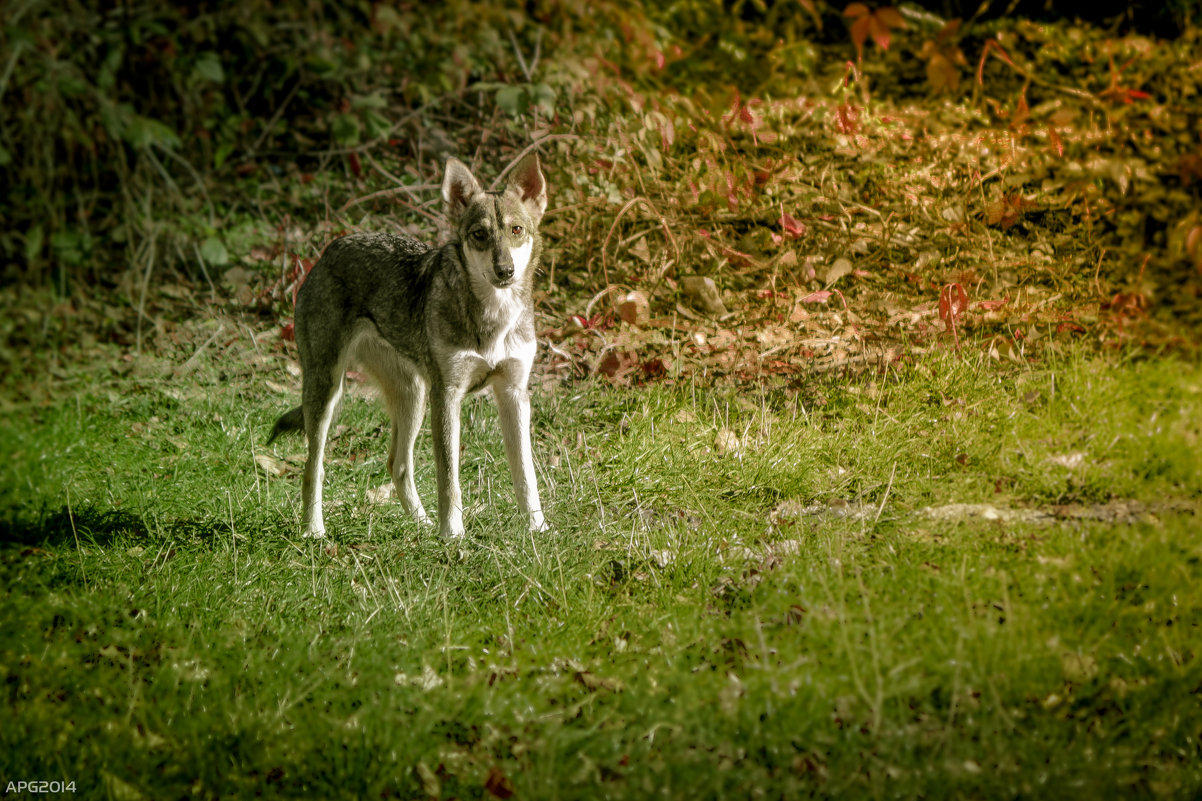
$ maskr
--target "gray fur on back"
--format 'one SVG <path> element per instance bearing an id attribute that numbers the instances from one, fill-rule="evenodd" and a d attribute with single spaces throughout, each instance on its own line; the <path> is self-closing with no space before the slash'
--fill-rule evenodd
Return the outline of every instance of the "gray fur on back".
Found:
<path id="1" fill-rule="evenodd" d="M 334 343 L 316 341 L 322 337 L 344 337 L 359 319 L 370 321 L 386 341 L 426 372 L 434 365 L 429 346 L 432 340 L 465 347 L 477 347 L 494 333 L 482 318 L 481 305 L 471 290 L 460 253 L 458 237 L 438 249 L 403 236 L 384 233 L 355 233 L 331 242 L 320 260 L 320 269 L 315 268 L 299 290 L 296 306 L 296 335 L 299 348 L 323 350 Z M 534 269 L 527 270 L 521 290 L 524 298 L 530 300 Z M 533 314 L 527 314 L 521 324 L 526 336 L 534 337 Z M 530 266 L 536 267 L 539 249 L 537 242 Z M 321 313 L 326 318 L 312 321 L 313 313 Z"/>

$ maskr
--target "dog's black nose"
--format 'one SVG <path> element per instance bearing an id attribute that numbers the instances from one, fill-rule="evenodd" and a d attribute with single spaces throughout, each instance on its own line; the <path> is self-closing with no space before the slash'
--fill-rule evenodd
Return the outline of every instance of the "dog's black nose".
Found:
<path id="1" fill-rule="evenodd" d="M 514 274 L 514 266 L 511 262 L 503 264 L 498 262 L 495 266 L 495 273 L 500 280 L 507 281 L 512 279 Z"/>

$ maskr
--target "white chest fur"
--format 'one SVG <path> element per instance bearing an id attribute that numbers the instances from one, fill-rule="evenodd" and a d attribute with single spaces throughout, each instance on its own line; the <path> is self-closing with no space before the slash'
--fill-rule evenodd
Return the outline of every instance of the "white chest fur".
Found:
<path id="1" fill-rule="evenodd" d="M 483 305 L 481 320 L 486 328 L 496 332 L 476 347 L 444 354 L 445 363 L 452 365 L 448 379 L 468 392 L 478 392 L 498 377 L 508 377 L 510 381 L 517 379 L 523 384 L 533 362 L 536 349 L 536 341 L 519 328 L 525 306 L 518 287 L 499 289 L 489 286 L 486 291 L 477 294 Z"/>

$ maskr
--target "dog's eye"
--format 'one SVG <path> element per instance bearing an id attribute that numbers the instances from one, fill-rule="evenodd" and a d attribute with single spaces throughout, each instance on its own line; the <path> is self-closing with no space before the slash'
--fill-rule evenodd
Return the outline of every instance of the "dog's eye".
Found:
<path id="1" fill-rule="evenodd" d="M 479 243 L 484 243 L 487 239 L 487 233 L 482 229 L 479 228 L 472 231 L 470 235 L 474 242 Z"/>
<path id="2" fill-rule="evenodd" d="M 524 229 L 520 225 L 515 225 L 511 227 L 511 234 L 516 237 L 522 235 Z"/>

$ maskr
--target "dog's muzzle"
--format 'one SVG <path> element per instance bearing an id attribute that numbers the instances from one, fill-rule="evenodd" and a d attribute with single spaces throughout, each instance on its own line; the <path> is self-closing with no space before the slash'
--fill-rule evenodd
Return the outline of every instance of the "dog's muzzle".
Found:
<path id="1" fill-rule="evenodd" d="M 512 259 L 507 258 L 503 260 L 499 259 L 494 259 L 494 266 L 495 282 L 500 286 L 505 286 L 512 282 L 514 275 L 514 265 Z"/>

